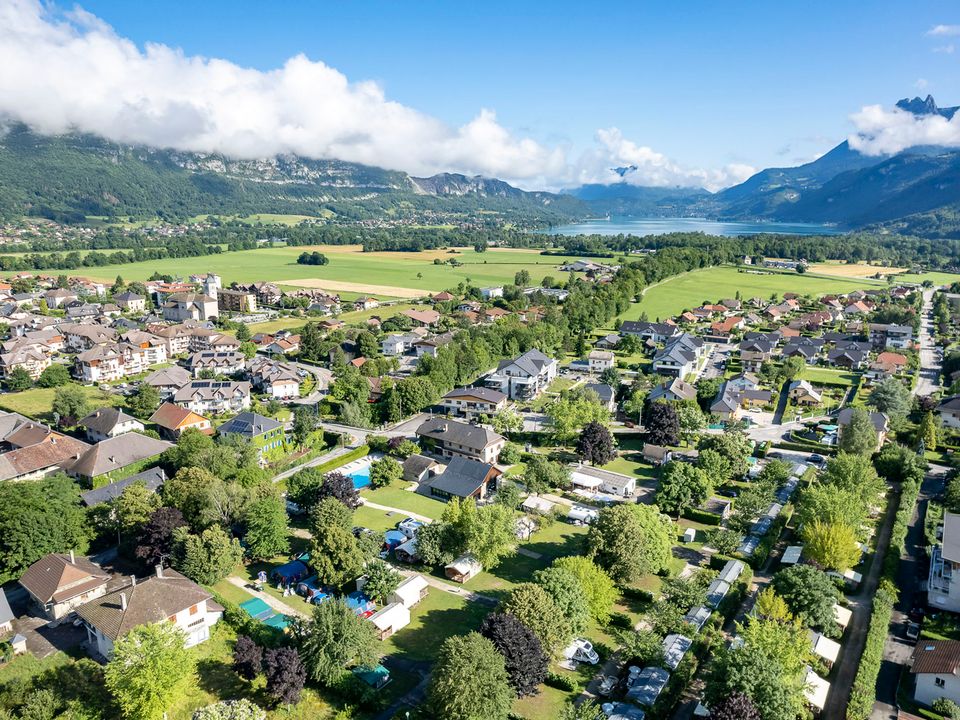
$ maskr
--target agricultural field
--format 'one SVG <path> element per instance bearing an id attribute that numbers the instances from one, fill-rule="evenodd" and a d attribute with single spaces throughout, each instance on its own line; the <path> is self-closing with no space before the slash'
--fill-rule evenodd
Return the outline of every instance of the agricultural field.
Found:
<path id="1" fill-rule="evenodd" d="M 539 283 L 545 276 L 562 277 L 559 266 L 572 258 L 541 255 L 538 250 L 493 248 L 478 254 L 472 247 L 418 252 L 381 252 L 363 253 L 360 245 L 347 246 L 270 247 L 202 257 L 168 259 L 81 269 L 69 274 L 112 282 L 120 274 L 126 281 L 145 280 L 156 272 L 184 276 L 199 272 L 214 272 L 222 276 L 225 283 L 263 280 L 296 287 L 311 287 L 339 291 L 363 293 L 392 297 L 417 296 L 453 287 L 468 280 L 475 286 L 511 284 L 517 271 L 528 270 L 532 283 Z M 329 263 L 324 266 L 298 265 L 295 260 L 304 251 L 318 251 L 328 255 Z M 455 258 L 464 265 L 454 268 L 447 264 L 434 265 L 434 259 L 445 260 Z"/>
<path id="2" fill-rule="evenodd" d="M 960 274 L 943 272 L 926 272 L 918 274 L 912 273 L 906 273 L 897 276 L 897 280 L 908 283 L 921 283 L 927 280 L 931 281 L 936 285 L 948 285 L 960 281 Z"/>
<path id="3" fill-rule="evenodd" d="M 19 392 L 5 392 L 0 395 L 0 409 L 21 414 L 41 421 L 52 422 L 52 406 L 56 388 L 45 388 L 35 387 Z M 118 393 L 109 393 L 98 387 L 79 385 L 87 396 L 92 407 L 113 406 L 122 407 L 125 403 L 125 397 Z"/>
<path id="4" fill-rule="evenodd" d="M 828 275 L 843 278 L 872 278 L 876 275 L 896 275 L 906 272 L 907 268 L 878 266 L 865 263 L 846 263 L 834 261 L 820 263 L 814 263 L 809 266 L 808 272 L 819 275 Z"/>
<path id="5" fill-rule="evenodd" d="M 738 293 L 747 298 L 756 296 L 768 298 L 775 293 L 780 298 L 784 292 L 815 295 L 850 292 L 856 289 L 887 285 L 878 281 L 862 278 L 834 278 L 804 274 L 768 272 L 742 272 L 730 265 L 703 269 L 676 276 L 648 289 L 640 302 L 633 305 L 617 319 L 616 324 L 624 320 L 637 320 L 644 312 L 650 320 L 665 319 L 707 302 L 715 302 L 724 298 L 733 298 Z"/>

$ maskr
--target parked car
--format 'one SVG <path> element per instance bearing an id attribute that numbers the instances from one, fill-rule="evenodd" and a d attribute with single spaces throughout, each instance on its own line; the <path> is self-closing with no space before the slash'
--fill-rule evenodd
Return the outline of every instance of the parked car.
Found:
<path id="1" fill-rule="evenodd" d="M 597 692 L 602 696 L 609 696 L 618 683 L 618 677 L 611 675 L 601 676 L 601 681 Z"/>
<path id="2" fill-rule="evenodd" d="M 920 625 L 917 623 L 908 621 L 906 629 L 906 635 L 909 639 L 914 640 L 919 639 L 920 629 Z"/>

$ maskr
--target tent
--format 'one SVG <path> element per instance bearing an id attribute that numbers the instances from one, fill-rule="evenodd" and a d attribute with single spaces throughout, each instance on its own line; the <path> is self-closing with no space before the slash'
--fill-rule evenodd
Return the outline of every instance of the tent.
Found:
<path id="1" fill-rule="evenodd" d="M 260 598 L 252 598 L 240 604 L 240 608 L 244 610 L 250 617 L 256 620 L 263 621 L 274 615 L 274 611 L 265 601 Z"/>
<path id="2" fill-rule="evenodd" d="M 384 533 L 385 542 L 384 543 L 388 550 L 392 550 L 398 546 L 406 542 L 409 538 L 404 533 L 398 530 L 389 530 Z"/>
<path id="3" fill-rule="evenodd" d="M 281 630 L 285 630 L 289 624 L 289 619 L 286 615 L 280 614 L 276 614 L 262 621 L 264 625 Z"/>
<path id="4" fill-rule="evenodd" d="M 310 573 L 308 568 L 302 561 L 298 559 L 277 567 L 271 571 L 271 579 L 285 583 L 293 582 L 302 578 L 306 578 Z"/>

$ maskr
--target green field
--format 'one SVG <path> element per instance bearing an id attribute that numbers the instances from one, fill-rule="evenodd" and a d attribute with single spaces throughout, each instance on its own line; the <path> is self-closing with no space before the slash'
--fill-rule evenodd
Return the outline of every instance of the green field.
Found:
<path id="1" fill-rule="evenodd" d="M 960 274 L 940 272 L 926 272 L 919 274 L 906 273 L 895 276 L 898 281 L 906 283 L 921 283 L 926 280 L 932 281 L 935 285 L 948 285 L 960 281 Z"/>
<path id="2" fill-rule="evenodd" d="M 40 420 L 48 422 L 52 420 L 51 409 L 56 389 L 35 387 L 21 392 L 7 393 L 0 395 L 0 409 L 18 413 Z M 123 395 L 105 392 L 101 388 L 90 386 L 78 386 L 83 389 L 93 409 L 105 406 L 122 406 L 126 403 Z"/>
<path id="3" fill-rule="evenodd" d="M 619 317 L 617 321 L 639 319 L 644 312 L 650 320 L 664 319 L 674 316 L 705 303 L 713 303 L 725 298 L 734 298 L 738 290 L 743 298 L 758 296 L 767 300 L 774 293 L 780 298 L 784 292 L 794 292 L 803 295 L 822 295 L 832 293 L 846 293 L 859 288 L 885 286 L 885 283 L 867 279 L 848 279 L 796 274 L 756 274 L 740 272 L 734 267 L 723 266 L 694 271 L 671 278 L 648 289 L 639 303 L 633 305 Z"/>
<path id="4" fill-rule="evenodd" d="M 145 280 L 156 272 L 186 277 L 193 273 L 214 272 L 222 276 L 225 282 L 251 282 L 262 280 L 292 285 L 305 280 L 316 287 L 319 280 L 356 284 L 357 288 L 339 288 L 346 291 L 369 292 L 362 285 L 377 285 L 426 291 L 439 291 L 467 281 L 476 286 L 488 286 L 512 283 L 515 273 L 523 269 L 527 270 L 535 284 L 550 274 L 560 280 L 562 274 L 557 267 L 572 258 L 542 255 L 532 250 L 492 249 L 480 254 L 469 248 L 458 248 L 455 255 L 445 250 L 419 252 L 363 253 L 355 246 L 320 246 L 316 247 L 272 247 L 200 257 L 168 259 L 99 267 L 81 268 L 68 274 L 110 281 L 121 275 L 126 281 Z M 296 258 L 302 251 L 320 250 L 330 259 L 326 266 L 297 265 Z M 442 259 L 455 258 L 464 265 L 454 268 L 447 264 L 433 265 L 434 258 Z"/>

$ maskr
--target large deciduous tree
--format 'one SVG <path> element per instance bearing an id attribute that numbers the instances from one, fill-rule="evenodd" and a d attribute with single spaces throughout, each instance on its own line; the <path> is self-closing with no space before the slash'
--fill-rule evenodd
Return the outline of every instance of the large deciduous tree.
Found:
<path id="1" fill-rule="evenodd" d="M 588 627 L 590 618 L 589 603 L 586 593 L 577 575 L 561 567 L 553 566 L 534 573 L 534 581 L 547 591 L 566 620 L 572 633 L 578 635 L 584 632 Z"/>
<path id="2" fill-rule="evenodd" d="M 843 572 L 852 567 L 859 561 L 861 552 L 853 529 L 846 525 L 839 523 L 824 523 L 817 520 L 803 528 L 802 535 L 805 543 L 804 552 L 808 558 L 826 569 Z"/>
<path id="3" fill-rule="evenodd" d="M 236 640 L 233 655 L 233 667 L 237 674 L 248 681 L 252 681 L 262 672 L 263 664 L 263 648 L 246 635 L 239 635 Z"/>
<path id="4" fill-rule="evenodd" d="M 266 692 L 279 705 L 294 705 L 299 702 L 306 679 L 306 669 L 297 650 L 291 647 L 281 647 L 267 650 L 264 656 L 264 672 L 266 679 Z"/>
<path id="5" fill-rule="evenodd" d="M 580 434 L 576 447 L 576 453 L 580 460 L 595 465 L 604 465 L 616 458 L 616 447 L 613 437 L 608 429 L 603 424 L 594 421 L 586 424 Z"/>
<path id="6" fill-rule="evenodd" d="M 266 497 L 250 505 L 245 515 L 246 532 L 244 538 L 247 553 L 253 560 L 261 560 L 289 553 L 289 545 L 286 505 L 277 497 Z"/>
<path id="7" fill-rule="evenodd" d="M 664 468 L 657 488 L 656 499 L 657 506 L 663 511 L 675 514 L 679 517 L 685 509 L 698 506 L 709 496 L 712 489 L 707 475 L 702 468 L 694 466 L 688 463 L 671 461 Z"/>
<path id="8" fill-rule="evenodd" d="M 401 575 L 388 564 L 379 559 L 368 564 L 365 570 L 366 582 L 363 588 L 364 593 L 378 604 L 386 604 L 388 598 L 397 588 L 402 580 Z"/>
<path id="9" fill-rule="evenodd" d="M 662 446 L 676 446 L 680 441 L 680 425 L 677 410 L 673 403 L 662 401 L 656 401 L 648 405 L 646 415 L 645 426 L 647 430 L 646 441 L 652 444 Z"/>
<path id="10" fill-rule="evenodd" d="M 577 577 L 586 596 L 588 609 L 592 617 L 600 624 L 607 624 L 613 605 L 619 597 L 619 593 L 611 577 L 602 569 L 587 557 L 579 556 L 566 556 L 553 561 L 553 566 L 565 570 Z"/>
<path id="11" fill-rule="evenodd" d="M 822 571 L 810 565 L 799 564 L 777 572 L 772 579 L 772 586 L 777 595 L 782 598 L 793 615 L 800 618 L 809 626 L 830 630 L 834 627 L 834 609 L 838 596 L 837 590 L 832 580 Z"/>
<path id="12" fill-rule="evenodd" d="M 628 584 L 635 581 L 645 574 L 659 572 L 666 568 L 670 558 L 672 526 L 668 518 L 660 513 L 656 507 L 632 504 L 619 504 L 614 506 L 602 509 L 588 532 L 588 549 L 593 560 L 619 584 Z"/>
<path id="13" fill-rule="evenodd" d="M 377 641 L 373 625 L 355 614 L 341 599 L 327 601 L 315 607 L 311 618 L 303 628 L 302 655 L 309 677 L 314 681 L 328 687 L 333 685 L 340 679 L 348 665 L 371 666 L 377 659 Z"/>
<path id="14" fill-rule="evenodd" d="M 194 675 L 193 657 L 184 647 L 185 637 L 183 632 L 173 624 L 165 622 L 137 626 L 114 643 L 113 655 L 105 670 L 105 683 L 121 709 L 124 717 L 133 720 L 156 720 L 162 717 L 176 699 L 187 679 Z"/>
<path id="15" fill-rule="evenodd" d="M 181 528 L 174 531 L 174 551 L 175 567 L 197 583 L 211 585 L 227 577 L 236 565 L 241 561 L 243 552 L 239 542 L 231 537 L 219 527 L 213 526 L 205 530 L 199 535 L 194 535 Z"/>
<path id="16" fill-rule="evenodd" d="M 868 410 L 862 407 L 853 407 L 849 421 L 841 430 L 839 447 L 843 452 L 868 456 L 872 455 L 877 448 L 877 432 Z"/>
<path id="17" fill-rule="evenodd" d="M 552 655 L 568 642 L 573 633 L 566 621 L 565 617 L 549 593 L 539 585 L 532 583 L 523 583 L 512 589 L 500 607 L 499 611 L 514 616 L 537 636 L 545 652 Z"/>
<path id="18" fill-rule="evenodd" d="M 513 615 L 504 613 L 492 613 L 485 618 L 480 630 L 481 634 L 492 642 L 497 651 L 503 656 L 510 683 L 519 697 L 536 694 L 539 685 L 544 681 L 549 663 L 549 659 L 535 633 Z"/>
<path id="19" fill-rule="evenodd" d="M 165 558 L 169 559 L 173 555 L 174 545 L 174 530 L 188 527 L 183 515 L 179 509 L 168 507 L 160 507 L 151 514 L 149 519 L 139 533 L 134 553 L 135 557 L 148 566 L 155 566 Z"/>
<path id="20" fill-rule="evenodd" d="M 734 691 L 714 704 L 710 710 L 710 720 L 763 720 L 759 711 L 747 695 L 742 692 Z"/>
<path id="21" fill-rule="evenodd" d="M 442 645 L 434 667 L 428 692 L 428 702 L 435 716 L 450 720 L 506 720 L 510 713 L 515 696 L 509 681 L 504 659 L 490 640 L 475 632 L 469 634 L 450 637 Z"/>

